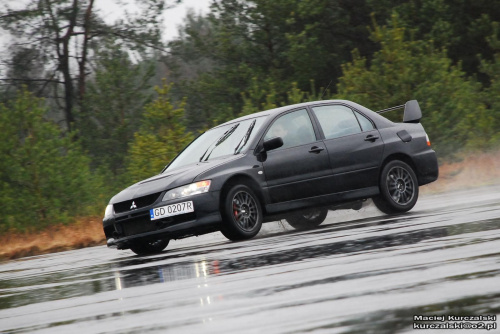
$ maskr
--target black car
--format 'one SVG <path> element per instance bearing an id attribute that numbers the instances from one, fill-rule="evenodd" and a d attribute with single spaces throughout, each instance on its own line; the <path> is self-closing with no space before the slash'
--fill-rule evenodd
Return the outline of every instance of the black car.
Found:
<path id="1" fill-rule="evenodd" d="M 417 200 L 420 186 L 436 180 L 438 176 L 438 166 L 435 152 L 431 149 L 429 139 L 420 121 L 422 114 L 416 100 L 408 101 L 404 106 L 404 123 L 395 123 L 356 103 L 344 100 L 332 100 L 304 103 L 278 108 L 245 116 L 220 125 L 202 134 L 184 149 L 160 174 L 130 186 L 113 197 L 106 209 L 103 225 L 108 246 L 120 249 L 129 249 L 140 255 L 162 252 L 170 240 L 219 231 L 231 241 L 253 238 L 259 231 L 263 222 L 285 219 L 293 227 L 301 229 L 317 226 L 325 220 L 328 210 L 341 207 L 360 208 L 363 201 L 371 197 L 381 211 L 388 214 L 406 212 L 414 206 Z"/>

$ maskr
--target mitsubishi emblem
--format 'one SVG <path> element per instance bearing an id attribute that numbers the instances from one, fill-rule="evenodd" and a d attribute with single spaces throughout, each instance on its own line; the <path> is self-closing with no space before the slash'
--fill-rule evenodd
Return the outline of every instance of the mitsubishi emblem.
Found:
<path id="1" fill-rule="evenodd" d="M 137 204 L 136 206 L 135 201 L 133 201 L 131 206 L 130 209 L 131 210 L 136 209 L 137 208 Z"/>

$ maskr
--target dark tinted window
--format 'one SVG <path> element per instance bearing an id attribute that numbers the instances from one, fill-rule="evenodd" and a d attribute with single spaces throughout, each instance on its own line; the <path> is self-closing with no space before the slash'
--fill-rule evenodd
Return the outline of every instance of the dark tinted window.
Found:
<path id="1" fill-rule="evenodd" d="M 359 123 L 361 124 L 362 130 L 363 131 L 369 131 L 374 129 L 374 127 L 370 120 L 363 115 L 355 111 L 355 114 L 358 119 Z"/>
<path id="2" fill-rule="evenodd" d="M 361 132 L 360 126 L 356 117 L 351 109 L 347 107 L 339 105 L 329 105 L 325 106 L 313 107 L 313 111 L 318 119 L 324 133 L 326 139 L 336 138 Z"/>
<path id="3" fill-rule="evenodd" d="M 164 172 L 193 163 L 206 161 L 226 155 L 230 155 L 242 153 L 247 150 L 249 144 L 257 133 L 259 129 L 264 123 L 266 116 L 244 120 L 240 122 L 220 126 L 207 131 L 195 140 L 176 157 Z"/>
<path id="4" fill-rule="evenodd" d="M 306 110 L 302 109 L 294 112 L 288 113 L 278 118 L 272 125 L 268 131 L 264 139 L 265 140 L 275 137 L 282 137 L 284 145 L 281 147 L 284 148 L 291 147 L 309 143 L 316 141 L 316 139 L 310 118 Z"/>

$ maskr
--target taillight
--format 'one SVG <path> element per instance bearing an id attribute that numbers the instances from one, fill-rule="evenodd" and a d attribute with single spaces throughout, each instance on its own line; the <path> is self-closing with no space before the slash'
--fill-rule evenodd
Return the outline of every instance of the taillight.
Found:
<path id="1" fill-rule="evenodd" d="M 429 138 L 427 134 L 426 133 L 426 138 L 427 144 L 430 148 L 431 144 L 431 143 Z"/>

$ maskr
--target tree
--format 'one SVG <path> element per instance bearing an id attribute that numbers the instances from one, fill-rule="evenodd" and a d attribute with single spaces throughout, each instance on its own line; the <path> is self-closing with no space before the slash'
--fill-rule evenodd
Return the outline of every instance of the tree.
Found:
<path id="1" fill-rule="evenodd" d="M 464 71 L 469 75 L 477 74 L 482 83 L 486 83 L 487 79 L 482 73 L 478 73 L 480 63 L 477 55 L 481 54 L 483 58 L 491 60 L 495 52 L 485 41 L 485 37 L 493 34 L 491 22 L 500 21 L 500 0 L 477 0 L 473 1 L 463 0 L 408 0 L 404 1 L 392 0 L 369 0 L 377 11 L 378 16 L 385 16 L 393 10 L 401 18 L 400 25 L 413 32 L 415 38 L 434 42 L 436 46 L 440 48 L 445 47 L 449 58 L 456 64 L 460 63 Z"/>
<path id="2" fill-rule="evenodd" d="M 497 50 L 492 61 L 482 58 L 480 70 L 485 74 L 486 74 L 489 80 L 488 85 L 484 91 L 484 96 L 488 109 L 491 127 L 491 131 L 490 131 L 484 135 L 490 138 L 489 145 L 498 145 L 500 142 L 500 133 L 498 130 L 500 127 L 500 64 L 500 23 L 496 22 L 492 24 L 493 34 L 487 38 L 487 42 L 492 49 Z"/>
<path id="3" fill-rule="evenodd" d="M 8 104 L 0 104 L 0 167 L 0 230 L 5 231 L 9 229 L 26 230 L 35 230 L 50 224 L 67 221 L 69 218 L 88 213 L 96 213 L 96 207 L 101 211 L 105 204 L 104 198 L 99 195 L 99 180 L 94 179 L 89 170 L 89 159 L 84 156 L 78 142 L 73 140 L 70 135 L 63 136 L 57 125 L 42 118 L 46 111 L 43 100 L 37 98 L 27 91 L 19 91 L 15 99 Z"/>
<path id="4" fill-rule="evenodd" d="M 158 94 L 157 99 L 150 103 L 145 107 L 143 120 L 139 131 L 135 133 L 133 142 L 130 146 L 128 165 L 128 176 L 134 181 L 138 181 L 160 172 L 186 145 L 192 141 L 193 135 L 189 132 L 187 132 L 184 123 L 184 109 L 185 101 L 183 101 L 176 107 L 170 102 L 169 93 L 171 86 L 164 81 L 162 86 L 154 88 Z"/>
<path id="5" fill-rule="evenodd" d="M 132 15 L 126 12 L 126 19 L 118 21 L 114 24 L 108 24 L 103 21 L 95 7 L 95 0 L 31 0 L 21 9 L 14 10 L 5 5 L 4 10 L 0 17 L 1 27 L 10 32 L 15 38 L 15 45 L 29 45 L 43 54 L 44 61 L 47 65 L 46 74 L 42 77 L 28 78 L 7 78 L 7 82 L 20 80 L 40 83 L 42 88 L 53 88 L 57 95 L 62 90 L 63 101 L 60 105 L 64 112 L 67 130 L 71 130 L 75 121 L 75 105 L 80 104 L 85 95 L 87 77 L 90 70 L 90 47 L 92 43 L 96 44 L 99 39 L 106 38 L 112 38 L 120 42 L 129 49 L 140 51 L 147 49 L 162 49 L 160 35 L 159 16 L 166 7 L 163 0 L 149 0 L 137 2 L 137 7 L 141 10 L 139 15 Z M 59 97 L 55 96 L 55 100 L 59 103 Z"/>
<path id="6" fill-rule="evenodd" d="M 8 93 L 15 93 L 16 90 L 21 90 L 25 87 L 39 96 L 40 90 L 40 82 L 30 80 L 34 78 L 42 78 L 46 75 L 43 64 L 43 56 L 39 49 L 28 46 L 14 46 L 10 51 L 11 57 L 7 67 L 6 80 L 10 84 L 5 84 L 7 94 Z"/>
<path id="7" fill-rule="evenodd" d="M 278 100 L 284 101 L 292 82 L 296 82 L 297 88 L 303 91 L 309 91 L 312 78 L 316 89 L 333 81 L 332 88 L 341 72 L 341 63 L 349 59 L 351 50 L 357 46 L 364 55 L 374 49 L 374 43 L 369 41 L 367 26 L 370 10 L 362 0 L 336 1 L 317 0 L 311 1 L 289 0 L 270 1 L 258 0 L 218 0 L 213 2 L 210 14 L 204 19 L 190 18 L 178 40 L 169 44 L 171 51 L 166 61 L 173 73 L 176 95 L 188 97 L 186 111 L 192 127 L 204 127 L 215 119 L 222 120 L 226 117 L 233 118 L 240 114 L 247 103 L 243 99 L 254 87 L 254 78 L 258 78 L 261 88 L 272 81 Z M 183 75 L 184 68 L 190 68 L 189 76 Z"/>
<path id="8" fill-rule="evenodd" d="M 110 42 L 100 50 L 96 50 L 97 61 L 95 67 L 95 72 L 87 87 L 86 97 L 82 105 L 84 111 L 79 116 L 81 120 L 79 125 L 80 135 L 83 146 L 88 152 L 92 160 L 92 168 L 99 168 L 108 175 L 109 181 L 118 180 L 119 176 L 125 171 L 125 160 L 129 143 L 134 139 L 134 133 L 138 130 L 144 107 L 151 97 L 150 82 L 154 74 L 155 67 L 152 61 L 143 61 L 137 64 L 131 62 L 127 53 L 121 49 L 120 45 Z"/>
<path id="9" fill-rule="evenodd" d="M 264 82 L 260 80 L 255 76 L 252 80 L 251 86 L 248 88 L 247 92 L 242 93 L 243 104 L 242 111 L 239 116 L 242 116 L 261 111 L 271 109 L 277 107 L 279 102 L 277 94 L 275 88 L 275 84 L 272 82 Z"/>
<path id="10" fill-rule="evenodd" d="M 372 35 L 373 40 L 380 45 L 380 50 L 375 53 L 370 63 L 355 51 L 353 53 L 353 61 L 343 65 L 343 76 L 339 79 L 338 92 L 340 97 L 348 99 L 377 110 L 401 104 L 412 99 L 418 99 L 423 113 L 422 123 L 441 157 L 445 156 L 469 145 L 477 145 L 484 141 L 484 132 L 490 127 L 486 111 L 480 97 L 480 84 L 468 78 L 459 66 L 453 66 L 452 61 L 447 57 L 445 49 L 436 49 L 431 42 L 412 40 L 407 37 L 407 30 L 400 26 L 397 16 L 393 16 L 390 28 L 375 25 Z"/>
<path id="11" fill-rule="evenodd" d="M 242 93 L 242 96 L 244 103 L 242 110 L 239 116 L 247 115 L 253 113 L 288 105 L 301 103 L 303 102 L 321 100 L 326 95 L 327 99 L 331 94 L 321 87 L 321 91 L 325 93 L 317 94 L 315 88 L 313 79 L 310 83 L 311 85 L 310 91 L 302 91 L 298 86 L 297 82 L 292 82 L 286 94 L 277 95 L 274 82 L 267 82 L 256 78 L 253 78 L 251 87 L 246 92 Z"/>
<path id="12" fill-rule="evenodd" d="M 368 2 L 364 0 L 340 0 L 336 1 L 324 0 L 300 1 L 294 1 L 294 5 L 287 17 L 286 39 L 287 39 L 286 59 L 290 66 L 291 78 L 298 83 L 298 87 L 303 90 L 309 90 L 310 80 L 314 80 L 317 88 L 324 87 L 333 79 L 334 86 L 341 74 L 341 65 L 350 59 L 350 51 L 357 48 L 362 56 L 370 56 L 376 49 L 375 45 L 370 39 L 367 27 L 370 20 L 370 14 L 373 10 Z M 389 10 L 381 19 L 385 20 L 389 15 Z"/>

